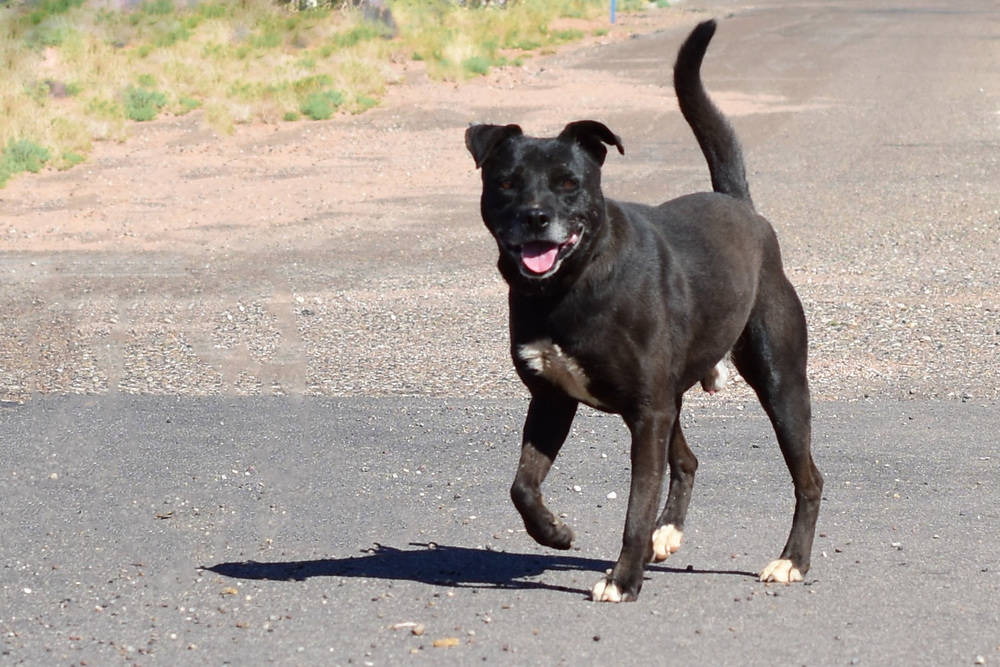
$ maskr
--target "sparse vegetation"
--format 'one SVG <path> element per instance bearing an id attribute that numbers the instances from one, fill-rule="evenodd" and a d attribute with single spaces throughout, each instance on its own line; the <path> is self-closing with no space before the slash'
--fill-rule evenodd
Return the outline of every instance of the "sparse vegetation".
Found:
<path id="1" fill-rule="evenodd" d="M 12 177 L 25 171 L 37 173 L 50 158 L 50 152 L 43 147 L 27 139 L 16 140 L 10 139 L 4 147 L 0 159 L 0 188 Z"/>
<path id="2" fill-rule="evenodd" d="M 378 105 L 388 85 L 399 78 L 397 64 L 407 61 L 422 61 L 430 77 L 452 81 L 483 75 L 564 42 L 577 40 L 585 36 L 579 29 L 550 30 L 559 17 L 594 18 L 608 11 L 602 0 L 508 0 L 504 9 L 469 0 L 400 0 L 390 3 L 395 25 L 369 20 L 348 1 L 304 2 L 297 0 L 201 0 L 197 3 L 147 0 L 130 11 L 112 11 L 83 0 L 11 0 L 0 5 L 0 57 L 5 73 L 0 79 L 0 187 L 16 174 L 49 165 L 64 169 L 81 162 L 97 140 L 125 140 L 130 122 L 146 122 L 165 114 L 182 115 L 198 109 L 218 132 L 232 132 L 236 124 L 248 122 L 294 122 L 304 118 L 322 120 L 340 111 L 359 113 Z M 619 2 L 620 11 L 639 8 L 639 0 Z"/>
<path id="3" fill-rule="evenodd" d="M 153 120 L 167 103 L 167 97 L 162 93 L 157 91 L 135 86 L 128 86 L 124 92 L 125 112 L 128 119 L 141 122 Z"/>
<path id="4" fill-rule="evenodd" d="M 342 94 L 334 90 L 325 90 L 311 93 L 303 102 L 300 108 L 302 114 L 314 120 L 325 120 L 331 118 L 336 110 L 343 104 L 344 98 Z"/>

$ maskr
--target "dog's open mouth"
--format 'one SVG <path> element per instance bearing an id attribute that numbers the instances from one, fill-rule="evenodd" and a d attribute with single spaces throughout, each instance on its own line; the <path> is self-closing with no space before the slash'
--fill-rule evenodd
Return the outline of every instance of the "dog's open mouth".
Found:
<path id="1" fill-rule="evenodd" d="M 579 240 L 579 233 L 573 233 L 567 241 L 560 243 L 544 241 L 529 242 L 520 247 L 521 264 L 532 274 L 540 276 L 552 272 L 563 258 L 570 253 Z"/>

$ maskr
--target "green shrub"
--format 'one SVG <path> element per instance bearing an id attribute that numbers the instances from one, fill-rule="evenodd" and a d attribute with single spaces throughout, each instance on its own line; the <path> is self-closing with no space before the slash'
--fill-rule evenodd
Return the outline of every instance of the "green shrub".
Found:
<path id="1" fill-rule="evenodd" d="M 362 95 L 362 96 L 357 97 L 356 102 L 358 107 L 358 111 L 362 112 L 372 108 L 378 105 L 378 100 L 372 97 Z"/>
<path id="2" fill-rule="evenodd" d="M 144 13 L 150 15 L 167 15 L 174 12 L 174 4 L 172 0 L 148 0 L 142 4 L 141 8 Z"/>
<path id="3" fill-rule="evenodd" d="M 131 120 L 142 122 L 153 120 L 167 103 L 167 99 L 164 93 L 130 85 L 126 90 L 124 96 L 126 116 Z"/>
<path id="4" fill-rule="evenodd" d="M 250 41 L 251 45 L 255 48 L 265 50 L 275 49 L 283 44 L 284 40 L 284 34 L 276 30 L 271 30 L 258 36 L 254 36 Z"/>
<path id="5" fill-rule="evenodd" d="M 216 19 L 224 17 L 227 11 L 226 7 L 224 3 L 218 2 L 220 3 L 204 3 L 198 5 L 197 10 L 200 15 L 208 19 Z"/>
<path id="6" fill-rule="evenodd" d="M 68 169 L 85 161 L 85 157 L 75 152 L 64 152 L 62 158 L 62 163 L 59 167 L 59 169 Z"/>
<path id="7" fill-rule="evenodd" d="M 201 106 L 201 102 L 193 98 L 185 96 L 181 96 L 178 101 L 180 106 L 179 114 L 185 114 L 198 108 Z"/>
<path id="8" fill-rule="evenodd" d="M 193 32 L 185 25 L 181 24 L 173 27 L 162 34 L 155 40 L 155 46 L 162 48 L 169 47 L 181 42 L 185 42 L 191 38 Z"/>
<path id="9" fill-rule="evenodd" d="M 61 14 L 65 13 L 71 9 L 80 7 L 84 4 L 85 0 L 40 0 L 28 16 L 28 21 L 34 25 L 38 25 L 49 16 Z"/>
<path id="10" fill-rule="evenodd" d="M 489 73 L 491 65 L 491 63 L 489 59 L 483 56 L 473 56 L 463 60 L 462 65 L 465 70 L 472 74 L 485 75 Z"/>
<path id="11" fill-rule="evenodd" d="M 577 29 L 568 29 L 566 30 L 556 31 L 552 36 L 557 42 L 566 42 L 575 41 L 584 38 L 584 33 Z"/>
<path id="12" fill-rule="evenodd" d="M 369 23 L 363 23 L 348 30 L 334 35 L 332 39 L 332 44 L 338 48 L 348 48 L 364 41 L 368 41 L 385 35 L 385 30 L 376 25 Z"/>
<path id="13" fill-rule="evenodd" d="M 343 96 L 340 92 L 332 90 L 320 91 L 309 94 L 299 107 L 302 114 L 314 120 L 325 120 L 331 118 L 337 109 L 343 102 Z"/>
<path id="14" fill-rule="evenodd" d="M 18 140 L 10 139 L 0 154 L 0 187 L 4 187 L 10 178 L 25 171 L 37 173 L 52 156 L 47 149 L 28 139 L 22 139 Z"/>

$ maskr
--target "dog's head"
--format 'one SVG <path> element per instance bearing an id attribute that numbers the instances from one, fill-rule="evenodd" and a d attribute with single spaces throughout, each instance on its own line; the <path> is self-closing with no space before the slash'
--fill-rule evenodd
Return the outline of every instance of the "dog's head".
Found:
<path id="1" fill-rule="evenodd" d="M 580 121 L 568 124 L 556 138 L 534 138 L 525 136 L 518 125 L 474 125 L 466 131 L 466 145 L 482 172 L 483 186 L 481 209 L 483 220 L 495 238 L 500 252 L 499 269 L 511 286 L 531 290 L 543 289 L 558 276 L 570 279 L 585 262 L 587 251 L 604 225 L 605 210 L 600 181 L 601 167 L 607 154 L 606 143 L 625 153 L 620 138 L 602 124 L 594 121 Z"/>

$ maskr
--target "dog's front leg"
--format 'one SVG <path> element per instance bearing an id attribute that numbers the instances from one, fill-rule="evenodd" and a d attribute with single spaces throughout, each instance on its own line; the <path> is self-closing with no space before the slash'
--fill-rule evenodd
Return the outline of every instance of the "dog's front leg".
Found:
<path id="1" fill-rule="evenodd" d="M 652 533 L 657 513 L 665 469 L 667 440 L 674 427 L 677 414 L 677 408 L 660 411 L 648 411 L 635 422 L 626 419 L 632 435 L 631 452 L 631 485 L 621 552 L 617 562 L 610 575 L 596 584 L 592 591 L 592 598 L 596 601 L 618 602 L 636 600 L 642 586 L 645 565 L 653 555 Z"/>
<path id="2" fill-rule="evenodd" d="M 524 427 L 521 455 L 514 481 L 510 493 L 515 506 L 521 515 L 528 534 L 540 544 L 559 549 L 569 549 L 573 539 L 573 532 L 545 506 L 541 491 L 541 486 L 568 434 L 579 403 L 569 397 L 554 395 L 536 396 L 531 399 Z"/>

